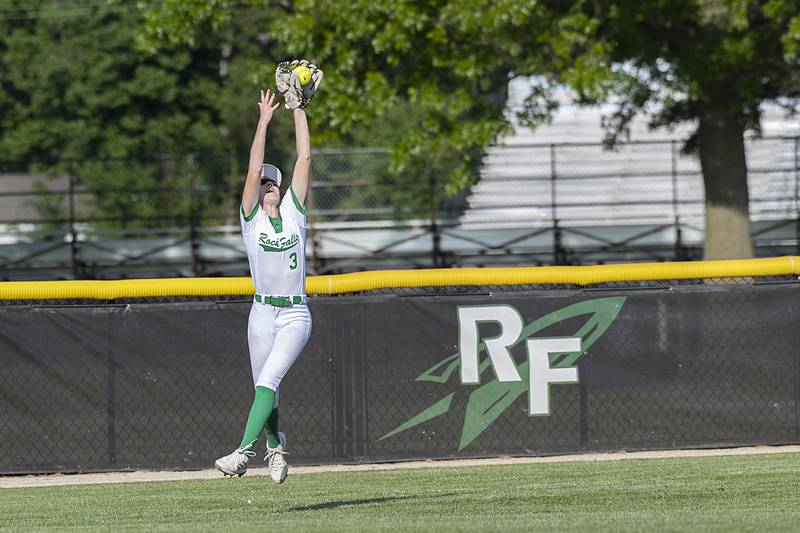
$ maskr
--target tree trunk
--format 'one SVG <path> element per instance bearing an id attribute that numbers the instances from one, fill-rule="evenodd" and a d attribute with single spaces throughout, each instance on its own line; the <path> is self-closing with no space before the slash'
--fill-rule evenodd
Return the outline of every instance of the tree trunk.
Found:
<path id="1" fill-rule="evenodd" d="M 706 103 L 700 116 L 697 140 L 705 189 L 705 235 L 704 260 L 752 258 L 753 254 L 749 213 L 749 201 L 744 141 L 744 119 L 740 111 L 727 108 L 722 103 Z"/>

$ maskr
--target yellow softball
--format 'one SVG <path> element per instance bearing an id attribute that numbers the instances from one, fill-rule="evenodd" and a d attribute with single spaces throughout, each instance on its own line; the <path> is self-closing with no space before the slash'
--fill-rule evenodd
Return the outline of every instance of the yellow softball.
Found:
<path id="1" fill-rule="evenodd" d="M 301 84 L 305 85 L 311 81 L 311 71 L 307 67 L 303 66 L 297 66 L 294 70 L 297 74 Z"/>

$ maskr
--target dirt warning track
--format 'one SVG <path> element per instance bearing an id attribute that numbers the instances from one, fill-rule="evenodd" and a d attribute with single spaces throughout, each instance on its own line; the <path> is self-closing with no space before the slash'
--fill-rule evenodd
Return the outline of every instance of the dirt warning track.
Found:
<path id="1" fill-rule="evenodd" d="M 477 466 L 569 462 L 608 461 L 678 457 L 697 457 L 789 453 L 800 453 L 800 445 L 787 445 L 783 446 L 760 446 L 714 449 L 697 449 L 654 451 L 596 453 L 539 457 L 507 457 L 472 459 L 410 461 L 389 463 L 304 466 L 291 467 L 290 475 L 304 475 L 331 472 L 345 472 L 425 468 L 439 468 Z M 95 484 L 214 479 L 222 477 L 220 473 L 214 469 L 189 471 L 145 471 L 75 474 L 50 474 L 0 477 L 0 488 L 13 488 Z M 250 469 L 246 475 L 251 476 L 269 476 L 269 469 L 259 467 Z"/>

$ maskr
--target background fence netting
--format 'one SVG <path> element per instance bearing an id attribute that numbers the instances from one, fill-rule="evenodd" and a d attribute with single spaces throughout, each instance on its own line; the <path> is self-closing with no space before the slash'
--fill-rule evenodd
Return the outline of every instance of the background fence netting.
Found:
<path id="1" fill-rule="evenodd" d="M 800 284 L 795 276 L 780 277 L 616 283 L 585 287 L 567 285 L 458 287 L 389 290 L 309 300 L 314 322 L 311 340 L 281 386 L 281 425 L 287 435 L 292 464 L 531 454 L 800 442 Z M 138 469 L 204 469 L 238 445 L 253 395 L 245 329 L 251 302 L 245 297 L 113 301 L 4 302 L 0 307 L 0 473 Z M 512 306 L 524 325 L 519 341 L 510 348 L 522 381 L 498 382 L 486 353 L 480 348 L 481 384 L 460 383 L 458 309 L 468 306 Z M 528 417 L 529 377 L 525 339 L 580 336 L 586 351 L 579 357 L 551 354 L 550 367 L 577 367 L 579 383 L 549 385 L 550 415 Z M 500 324 L 482 321 L 477 327 L 481 340 L 499 336 Z"/>

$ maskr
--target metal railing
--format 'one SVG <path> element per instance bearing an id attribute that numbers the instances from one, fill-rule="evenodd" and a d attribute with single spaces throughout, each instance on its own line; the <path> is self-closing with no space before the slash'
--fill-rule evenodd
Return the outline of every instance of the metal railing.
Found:
<path id="1" fill-rule="evenodd" d="M 544 144 L 495 147 L 486 152 L 476 185 L 462 195 L 442 201 L 444 180 L 418 180 L 390 172 L 389 152 L 384 149 L 327 149 L 314 152 L 314 182 L 310 197 L 309 270 L 315 274 L 368 268 L 516 264 L 576 264 L 608 261 L 690 259 L 701 256 L 704 200 L 701 172 L 696 158 L 682 154 L 680 140 L 624 143 L 611 152 L 596 144 Z M 139 160 L 123 159 L 62 160 L 51 166 L 53 178 L 37 172 L 38 162 L 0 162 L 0 279 L 103 278 L 147 276 L 244 275 L 248 270 L 237 225 L 244 157 L 183 155 Z M 748 139 L 747 148 L 753 238 L 758 255 L 800 253 L 800 137 Z"/>

